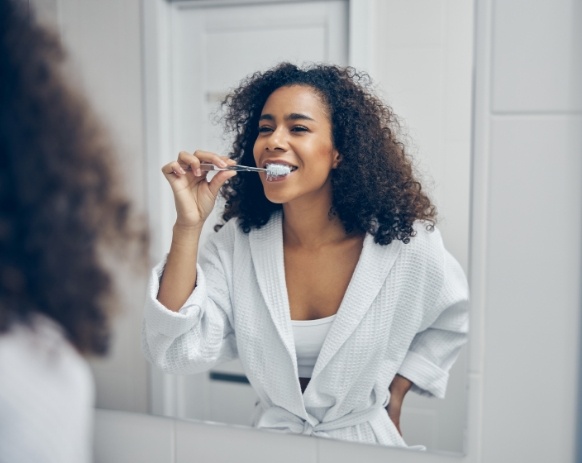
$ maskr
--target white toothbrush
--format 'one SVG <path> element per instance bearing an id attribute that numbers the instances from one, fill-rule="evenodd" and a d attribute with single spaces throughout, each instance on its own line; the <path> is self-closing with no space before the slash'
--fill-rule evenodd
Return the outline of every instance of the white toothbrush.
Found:
<path id="1" fill-rule="evenodd" d="M 223 171 L 230 170 L 246 172 L 266 172 L 268 177 L 278 177 L 285 176 L 291 173 L 291 167 L 287 165 L 281 164 L 268 164 L 266 168 L 261 168 L 239 165 L 235 165 L 224 167 L 218 167 L 210 163 L 201 163 L 200 168 L 204 171 Z"/>

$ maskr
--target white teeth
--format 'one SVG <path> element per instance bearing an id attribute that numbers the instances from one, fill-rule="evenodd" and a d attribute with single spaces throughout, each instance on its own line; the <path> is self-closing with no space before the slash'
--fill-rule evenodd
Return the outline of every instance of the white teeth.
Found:
<path id="1" fill-rule="evenodd" d="M 267 172 L 267 178 L 268 180 L 288 175 L 290 174 L 292 170 L 291 166 L 282 164 L 269 164 L 266 166 Z"/>

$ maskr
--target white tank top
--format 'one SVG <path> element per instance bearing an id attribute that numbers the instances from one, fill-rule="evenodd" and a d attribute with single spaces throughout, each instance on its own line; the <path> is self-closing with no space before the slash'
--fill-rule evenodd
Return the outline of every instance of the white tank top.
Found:
<path id="1" fill-rule="evenodd" d="M 328 317 L 312 320 L 291 320 L 295 344 L 298 367 L 298 375 L 302 378 L 311 378 L 314 367 L 327 334 L 336 315 L 335 314 Z"/>

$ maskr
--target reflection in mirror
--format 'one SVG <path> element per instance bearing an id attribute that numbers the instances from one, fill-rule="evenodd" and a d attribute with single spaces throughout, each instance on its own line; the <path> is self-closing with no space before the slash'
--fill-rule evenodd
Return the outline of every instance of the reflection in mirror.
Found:
<path id="1" fill-rule="evenodd" d="M 314 250 L 307 256 L 292 238 L 298 237 L 292 222 L 274 213 L 266 226 L 246 234 L 227 224 L 217 236 L 211 228 L 219 221 L 224 203 L 219 203 L 205 224 L 201 245 L 218 246 L 204 258 L 197 292 L 209 294 L 209 301 L 191 300 L 198 304 L 226 311 L 214 326 L 227 341 L 223 359 L 234 359 L 215 365 L 181 367 L 204 372 L 177 377 L 154 372 L 153 413 L 235 424 L 257 424 L 265 428 L 391 445 L 421 445 L 433 450 L 462 452 L 466 407 L 466 352 L 463 348 L 448 378 L 447 373 L 465 337 L 464 272 L 467 268 L 469 181 L 472 13 L 471 1 L 406 1 L 378 2 L 371 13 L 373 36 L 367 69 L 376 85 L 372 90 L 391 106 L 401 121 L 405 150 L 411 155 L 423 186 L 438 209 L 437 232 L 429 233 L 422 226 L 406 245 L 399 238 L 386 245 L 374 244 L 372 238 L 356 232 L 341 240 L 342 246 L 322 260 Z M 209 2 L 181 2 L 168 5 L 164 33 L 171 49 L 169 64 L 169 75 L 158 92 L 173 126 L 159 138 L 169 140 L 161 150 L 165 155 L 194 147 L 222 154 L 233 152 L 221 126 L 210 124 L 220 101 L 246 76 L 282 61 L 346 64 L 359 61 L 357 56 L 348 56 L 348 28 L 357 3 L 338 0 L 289 3 L 274 2 L 214 6 Z M 297 156 L 284 160 L 301 168 L 282 182 L 264 184 L 266 197 L 277 204 L 282 186 L 300 177 L 302 166 L 310 163 L 288 147 L 297 142 L 272 138 L 287 130 L 288 137 L 297 137 L 285 115 L 292 113 L 308 114 L 313 121 L 301 120 L 303 139 L 320 132 L 307 126 L 342 98 L 319 88 L 316 96 L 324 95 L 324 104 L 312 93 L 291 88 L 260 100 L 240 98 L 234 102 L 256 105 L 265 118 L 255 146 L 238 163 L 266 162 L 274 151 Z M 324 328 L 329 331 L 313 369 L 305 374 L 313 380 L 302 395 L 295 365 L 303 331 L 318 332 Z M 153 206 L 160 210 L 158 254 L 160 258 L 171 241 L 175 214 L 169 185 L 161 179 L 154 187 L 161 199 Z M 384 145 L 375 137 L 365 143 L 343 128 L 347 140 L 333 139 L 338 153 L 328 150 L 330 164 L 339 171 L 361 149 L 366 153 Z M 159 364 L 167 361 L 154 332 L 161 316 L 169 330 L 170 317 L 159 308 L 149 311 L 148 355 Z M 413 382 L 398 419 L 399 386 L 407 390 Z M 369 171 L 362 168 L 352 179 L 357 192 Z M 383 408 L 391 385 L 391 421 Z M 173 165 L 165 171 L 172 182 L 181 180 Z M 234 271 L 226 277 L 211 270 L 226 266 Z M 452 257 L 433 243 L 441 236 Z M 236 179 L 253 178 L 258 182 L 257 175 L 240 173 Z M 231 188 L 243 188 L 244 182 L 231 180 Z M 301 323 L 312 318 L 332 324 Z M 293 208 L 283 207 L 286 218 L 292 217 Z M 154 170 L 172 160 L 165 156 Z M 339 123 L 322 118 L 336 130 Z M 428 259 L 437 248 L 439 258 Z M 440 272 L 428 265 L 435 260 Z M 232 247 L 243 241 L 246 247 Z"/>

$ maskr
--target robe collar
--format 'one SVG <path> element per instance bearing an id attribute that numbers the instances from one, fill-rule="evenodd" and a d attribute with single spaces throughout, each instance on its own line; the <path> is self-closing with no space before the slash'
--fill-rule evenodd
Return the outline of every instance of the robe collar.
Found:
<path id="1" fill-rule="evenodd" d="M 385 246 L 376 244 L 372 235 L 366 234 L 361 254 L 337 314 L 323 345 L 315 366 L 311 381 L 322 371 L 354 331 L 376 298 L 400 252 L 403 243 L 396 240 Z M 266 225 L 259 229 L 253 229 L 249 235 L 250 248 L 259 287 L 279 336 L 287 350 L 297 376 L 297 361 L 290 316 L 290 309 L 285 277 L 282 220 L 282 212 L 274 213 Z"/>

